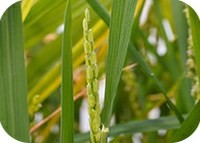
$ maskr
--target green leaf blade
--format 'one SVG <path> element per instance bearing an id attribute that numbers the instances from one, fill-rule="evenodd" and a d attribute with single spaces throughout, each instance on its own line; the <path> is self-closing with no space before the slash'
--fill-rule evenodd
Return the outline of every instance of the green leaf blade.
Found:
<path id="1" fill-rule="evenodd" d="M 110 120 L 111 119 L 113 106 L 120 78 L 122 70 L 125 60 L 127 51 L 133 23 L 133 19 L 137 2 L 137 0 L 131 1 L 133 0 L 120 1 L 122 0 L 115 0 L 117 1 L 113 1 L 113 8 L 111 18 L 110 26 L 109 45 L 108 57 L 107 61 L 106 70 L 106 88 L 105 95 L 104 108 L 102 116 L 103 122 L 105 126 L 109 126 Z"/>
<path id="2" fill-rule="evenodd" d="M 27 105 L 27 85 L 25 67 L 24 53 L 23 36 L 23 28 L 21 14 L 20 3 L 18 2 L 10 7 L 6 12 L 2 18 L 0 22 L 0 100 L 0 121 L 7 132 L 13 137 L 18 140 L 28 142 L 30 141 L 29 134 L 29 123 Z"/>
<path id="3" fill-rule="evenodd" d="M 187 118 L 183 123 L 180 129 L 178 130 L 177 131 L 174 136 L 173 141 L 173 142 L 177 142 L 183 140 L 187 138 L 194 132 L 198 125 L 200 120 L 200 101 L 199 101 L 192 110 Z"/>
<path id="4" fill-rule="evenodd" d="M 137 62 L 139 66 L 143 69 L 144 73 L 151 78 L 152 78 L 157 86 L 163 94 L 167 101 L 170 107 L 175 113 L 180 122 L 184 122 L 182 121 L 184 120 L 180 113 L 176 107 L 170 100 L 167 95 L 166 91 L 160 82 L 154 74 L 148 65 L 141 56 L 134 46 L 132 41 L 129 42 L 128 50 L 131 54 L 132 55 L 131 58 Z M 90 5 L 102 19 L 106 24 L 107 25 L 111 24 L 105 19 L 109 18 L 110 19 L 108 12 L 104 12 L 105 10 L 101 4 L 96 0 L 94 0 L 94 3 L 96 4 L 92 4 L 91 0 L 87 0 L 87 1 Z M 137 24 L 137 23 L 133 26 L 133 29 Z M 136 22 L 138 22 L 138 20 L 134 21 Z"/>
<path id="5" fill-rule="evenodd" d="M 71 25 L 71 9 L 70 0 L 68 0 L 67 3 L 65 15 L 65 20 L 64 27 L 65 25 L 63 38 L 62 53 L 62 82 L 61 89 L 62 87 L 61 104 L 62 109 L 61 114 L 61 142 L 64 143 L 73 143 L 74 141 L 74 131 L 73 133 L 74 128 L 73 123 L 74 125 L 74 111 L 73 92 L 73 80 L 72 53 L 72 48 Z"/>
<path id="6" fill-rule="evenodd" d="M 131 121 L 124 123 L 116 125 L 111 127 L 110 130 L 109 136 L 112 137 L 118 136 L 123 133 L 124 135 L 138 133 L 145 133 L 150 132 L 157 131 L 161 129 L 165 129 L 170 130 L 179 128 L 181 125 L 177 119 L 173 116 L 170 116 L 166 117 L 162 117 L 158 119 L 155 119 L 151 120 L 151 119 L 140 121 Z M 89 140 L 89 133 L 85 133 L 81 134 L 76 134 L 75 137 L 75 143 L 81 143 L 85 142 Z"/>

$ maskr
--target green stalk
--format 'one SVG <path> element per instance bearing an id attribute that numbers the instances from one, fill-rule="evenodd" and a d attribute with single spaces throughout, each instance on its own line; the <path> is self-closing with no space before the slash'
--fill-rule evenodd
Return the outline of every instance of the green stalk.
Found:
<path id="1" fill-rule="evenodd" d="M 62 107 L 61 116 L 61 142 L 64 143 L 73 143 L 74 141 L 74 131 L 73 133 L 74 127 L 74 111 L 73 92 L 73 70 L 72 61 L 73 63 L 72 56 L 72 47 L 71 24 L 71 7 L 70 0 L 68 0 L 67 3 L 65 15 L 65 18 L 64 27 L 65 25 L 63 38 L 62 53 L 62 83 L 61 87 L 62 91 L 61 100 L 61 109 Z"/>
<path id="2" fill-rule="evenodd" d="M 24 53 L 23 32 L 23 28 L 21 15 L 20 2 L 18 2 L 10 7 L 5 13 L 0 22 L 0 121 L 7 132 L 13 137 L 18 140 L 26 142 L 30 142 L 29 133 L 29 123 L 27 105 L 27 98 L 26 100 L 27 92 L 27 85 L 25 67 Z"/>

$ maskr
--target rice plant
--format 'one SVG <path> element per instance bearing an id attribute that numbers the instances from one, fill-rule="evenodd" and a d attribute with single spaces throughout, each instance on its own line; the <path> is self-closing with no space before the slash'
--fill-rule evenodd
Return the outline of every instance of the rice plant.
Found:
<path id="1" fill-rule="evenodd" d="M 18 140 L 29 143 L 107 143 L 162 143 L 177 142 L 186 138 L 191 135 L 198 125 L 200 120 L 200 62 L 200 22 L 195 12 L 188 6 L 177 0 L 74 0 L 23 0 L 12 5 L 4 14 L 0 22 L 0 121 L 6 131 L 10 135 Z"/>

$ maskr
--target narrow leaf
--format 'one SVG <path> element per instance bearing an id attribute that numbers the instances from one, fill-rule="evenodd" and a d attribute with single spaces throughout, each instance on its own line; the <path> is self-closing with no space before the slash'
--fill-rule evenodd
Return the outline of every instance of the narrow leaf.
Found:
<path id="1" fill-rule="evenodd" d="M 65 18 L 64 27 L 65 25 L 63 38 L 62 53 L 62 82 L 61 89 L 62 87 L 61 105 L 62 109 L 61 114 L 61 142 L 64 143 L 73 143 L 74 141 L 73 137 L 74 131 L 73 133 L 74 115 L 74 111 L 73 92 L 73 77 L 72 58 L 72 44 L 71 39 L 72 41 L 71 32 L 71 9 L 70 0 L 68 0 L 67 3 L 65 15 Z"/>
<path id="2" fill-rule="evenodd" d="M 141 56 L 132 43 L 130 40 L 128 50 L 131 54 L 132 55 L 132 59 L 134 59 L 148 76 L 152 78 L 157 86 L 163 94 L 165 97 L 169 105 L 169 106 L 175 113 L 180 122 L 184 122 L 182 121 L 184 120 L 180 113 L 176 107 L 170 100 L 167 95 L 166 91 L 160 82 L 154 74 L 148 65 Z M 108 26 L 111 23 L 108 23 L 106 19 L 109 17 L 109 18 L 110 20 L 110 16 L 108 14 L 108 12 L 104 12 L 105 10 L 101 4 L 96 0 L 94 0 L 94 3 L 96 4 L 92 4 L 91 0 L 87 0 L 87 1 L 90 5 Z"/>
<path id="3" fill-rule="evenodd" d="M 24 21 L 28 14 L 35 0 L 23 0 L 22 3 L 22 20 Z"/>
<path id="4" fill-rule="evenodd" d="M 110 128 L 110 131 L 109 136 L 111 137 L 115 136 L 119 136 L 121 134 L 125 135 L 127 134 L 142 133 L 156 131 L 162 129 L 176 129 L 180 127 L 181 126 L 179 122 L 176 118 L 177 117 L 170 116 L 168 117 L 162 117 L 158 119 L 150 120 L 136 121 L 132 121 L 125 123 L 117 125 L 114 126 Z M 81 143 L 85 142 L 89 140 L 89 133 L 85 133 L 81 134 L 76 134 L 75 137 L 75 143 Z"/>
<path id="5" fill-rule="evenodd" d="M 158 79 L 147 64 L 141 57 L 134 46 L 131 43 L 129 46 L 129 52 L 131 53 L 132 57 L 135 61 L 137 61 L 140 66 L 148 76 L 152 78 L 161 92 L 162 92 L 165 98 L 166 99 L 169 106 L 174 112 L 175 113 L 177 117 L 180 122 L 183 122 L 184 120 L 182 116 L 179 111 L 169 98 L 167 95 L 167 93 L 165 89 Z"/>
<path id="6" fill-rule="evenodd" d="M 122 70 L 125 60 L 127 52 L 132 27 L 133 23 L 133 19 L 137 2 L 137 0 L 127 0 L 123 1 L 119 0 L 114 0 L 113 3 L 111 19 L 110 31 L 109 40 L 109 46 L 108 57 L 106 67 L 106 88 L 105 95 L 104 108 L 102 116 L 103 122 L 106 127 L 109 126 L 112 113 L 113 106 L 117 90 Z"/>
<path id="7" fill-rule="evenodd" d="M 187 118 L 183 123 L 180 129 L 176 131 L 175 136 L 174 134 L 173 142 L 177 142 L 183 140 L 187 138 L 194 132 L 198 125 L 200 121 L 200 101 L 199 101 L 192 110 L 191 112 Z"/>
<path id="8" fill-rule="evenodd" d="M 0 121 L 7 132 L 13 137 L 21 141 L 29 142 L 29 123 L 27 105 L 27 98 L 26 100 L 27 92 L 27 85 L 25 67 L 24 53 L 23 36 L 23 27 L 21 17 L 20 1 L 10 7 L 6 12 L 2 18 L 0 22 Z"/>

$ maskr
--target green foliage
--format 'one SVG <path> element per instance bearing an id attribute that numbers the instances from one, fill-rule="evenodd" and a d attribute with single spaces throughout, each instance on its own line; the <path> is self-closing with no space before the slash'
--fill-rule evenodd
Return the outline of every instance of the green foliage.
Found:
<path id="1" fill-rule="evenodd" d="M 153 0 L 147 11 L 148 0 L 69 0 L 24 0 L 21 4 L 22 18 L 20 11 L 20 3 L 15 4 L 5 14 L 0 22 L 0 120 L 7 132 L 17 139 L 28 142 L 31 135 L 31 142 L 54 143 L 54 142 L 83 143 L 90 140 L 90 132 L 83 132 L 83 123 L 89 122 L 89 118 L 85 121 L 83 115 L 86 95 L 88 96 L 91 107 L 89 111 L 92 116 L 91 131 L 92 135 L 101 133 L 101 143 L 107 142 L 107 136 L 112 137 L 112 142 L 118 142 L 131 143 L 135 133 L 142 133 L 141 141 L 145 143 L 152 142 L 170 142 L 173 138 L 177 141 L 187 137 L 194 131 L 200 121 L 198 95 L 199 97 L 200 59 L 199 50 L 200 44 L 199 40 L 200 26 L 198 17 L 190 7 L 187 14 L 183 13 L 185 4 L 177 0 Z M 89 36 L 83 37 L 82 21 L 86 7 L 90 12 L 90 16 L 85 16 L 90 19 L 89 27 L 86 22 L 84 26 L 89 32 Z M 102 103 L 102 93 L 106 93 L 100 122 L 100 108 L 96 101 L 98 93 L 100 103 Z M 150 115 L 155 110 L 159 115 L 153 119 Z M 161 135 L 159 129 L 167 130 L 165 134 Z M 174 129 L 178 129 L 175 135 Z M 26 97 L 28 102 L 28 108 L 26 102 Z M 170 116 L 175 113 L 175 117 Z M 84 65 L 84 56 L 86 61 Z M 85 46 L 86 58 L 84 51 Z M 28 86 L 26 83 L 27 76 Z"/>
<path id="2" fill-rule="evenodd" d="M 25 68 L 24 52 L 23 31 L 23 27 L 21 19 L 20 3 L 18 2 L 9 8 L 6 12 L 2 18 L 0 22 L 0 100 L 0 120 L 3 126 L 8 133 L 13 137 L 21 141 L 28 142 L 30 141 L 28 128 L 29 129 L 28 111 L 26 99 L 27 91 L 27 84 Z"/>
<path id="3" fill-rule="evenodd" d="M 122 132 L 124 135 L 128 135 L 134 133 L 139 133 L 150 132 L 157 131 L 157 130 L 165 128 L 166 129 L 176 129 L 180 127 L 180 123 L 179 122 L 176 118 L 177 117 L 162 117 L 158 119 L 152 120 L 135 121 L 131 121 L 126 123 L 122 123 L 117 125 L 110 128 L 110 131 L 109 136 L 112 137 L 116 137 L 120 135 Z M 85 142 L 89 140 L 89 133 L 84 133 L 86 134 L 79 134 L 75 135 L 75 143 L 80 143 Z"/>
<path id="4" fill-rule="evenodd" d="M 143 59 L 136 49 L 131 41 L 129 44 L 128 49 L 131 54 L 131 58 L 136 61 L 147 75 L 148 76 L 153 79 L 155 83 L 160 90 L 163 94 L 165 97 L 167 101 L 169 106 L 175 113 L 180 122 L 183 122 L 183 119 L 180 113 L 177 108 L 176 108 L 168 97 L 166 91 L 160 82 L 150 68 Z M 95 0 L 94 3 L 89 0 L 88 1 L 88 2 L 98 14 L 104 21 L 106 25 L 109 25 L 109 23 L 107 19 L 109 19 L 109 15 L 108 13 L 102 5 Z M 135 22 L 133 26 L 133 33 L 134 32 L 135 28 L 138 28 L 139 20 L 140 14 L 141 16 L 141 11 L 140 11 L 136 18 Z M 144 5 L 143 3 L 142 5 Z M 133 34 L 132 32 L 132 36 Z"/>
<path id="5" fill-rule="evenodd" d="M 74 125 L 74 110 L 73 91 L 73 71 L 72 62 L 73 64 L 72 57 L 72 47 L 71 24 L 71 5 L 70 0 L 67 1 L 65 16 L 65 20 L 63 37 L 62 50 L 62 66 L 61 64 L 62 70 L 62 82 L 61 87 L 62 91 L 61 98 L 61 109 L 62 107 L 61 116 L 61 142 L 64 143 L 73 143 L 74 141 L 74 131 L 73 133 Z"/>
<path id="6" fill-rule="evenodd" d="M 109 48 L 106 67 L 106 89 L 105 94 L 104 109 L 102 115 L 102 119 L 105 126 L 107 127 L 109 126 L 112 114 L 114 102 L 117 91 L 118 86 L 122 70 L 125 60 L 127 52 L 129 41 L 129 40 L 131 33 L 130 29 L 132 28 L 133 22 L 133 17 L 135 12 L 135 8 L 137 3 L 137 0 L 131 1 L 133 0 L 129 0 L 123 1 L 117 0 L 113 2 L 111 20 L 110 28 L 109 43 Z"/>
<path id="7" fill-rule="evenodd" d="M 174 134 L 173 142 L 176 142 L 181 141 L 189 137 L 196 129 L 199 124 L 200 118 L 200 102 L 198 102 L 190 113 L 189 115 L 183 123 L 181 127 L 179 127 L 181 128 L 177 130 L 175 136 Z"/>

